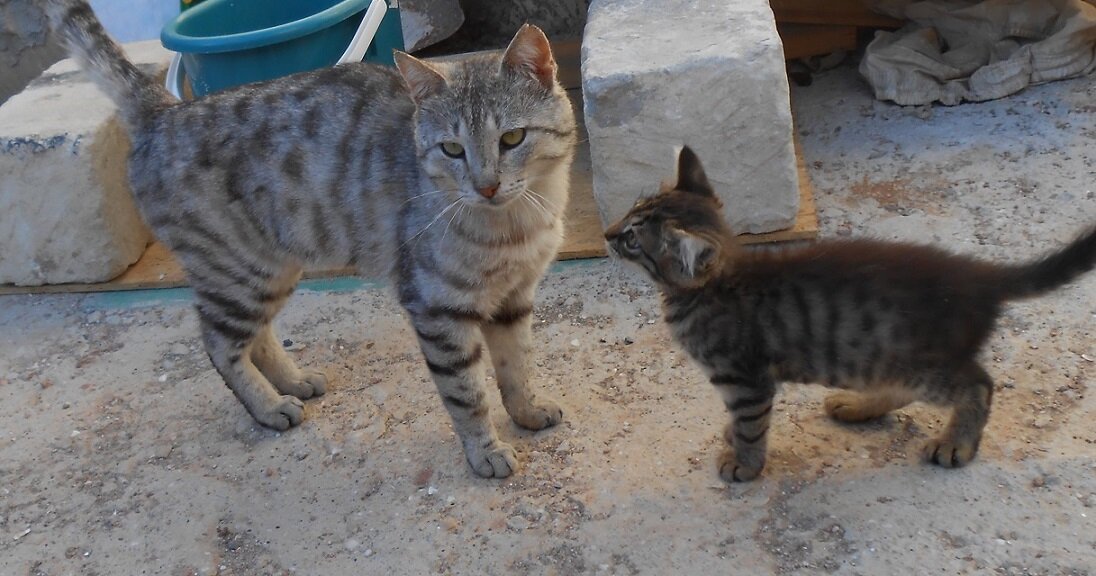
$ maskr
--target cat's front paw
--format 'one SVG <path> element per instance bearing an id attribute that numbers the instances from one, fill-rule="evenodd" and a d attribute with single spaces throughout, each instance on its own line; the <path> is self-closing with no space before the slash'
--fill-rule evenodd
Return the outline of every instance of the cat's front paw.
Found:
<path id="1" fill-rule="evenodd" d="M 467 459 L 474 472 L 479 476 L 487 478 L 503 478 L 511 476 L 517 469 L 518 463 L 516 452 L 512 446 L 496 439 L 489 442 L 487 446 L 467 453 Z"/>
<path id="2" fill-rule="evenodd" d="M 304 409 L 303 403 L 297 398 L 289 395 L 284 395 L 279 397 L 268 406 L 264 406 L 251 412 L 253 416 L 261 425 L 280 431 L 284 431 L 291 427 L 299 425 L 303 419 Z"/>
<path id="3" fill-rule="evenodd" d="M 285 383 L 280 386 L 276 386 L 281 393 L 290 395 L 303 400 L 324 395 L 326 391 L 327 383 L 327 378 L 324 372 L 314 369 L 306 369 L 300 371 L 300 378 L 293 382 Z"/>
<path id="4" fill-rule="evenodd" d="M 977 451 L 977 443 L 958 441 L 951 438 L 933 438 L 926 443 L 924 450 L 925 460 L 946 468 L 957 468 L 965 465 L 973 459 Z"/>
<path id="5" fill-rule="evenodd" d="M 727 483 L 751 481 L 759 476 L 764 466 L 763 465 L 753 465 L 739 462 L 736 454 L 733 449 L 727 449 L 722 454 L 719 461 L 719 473 L 721 478 Z"/>
<path id="6" fill-rule="evenodd" d="M 559 405 L 551 400 L 538 397 L 528 405 L 519 410 L 508 411 L 514 422 L 523 428 L 531 430 L 541 430 L 556 425 L 562 421 L 563 413 Z"/>

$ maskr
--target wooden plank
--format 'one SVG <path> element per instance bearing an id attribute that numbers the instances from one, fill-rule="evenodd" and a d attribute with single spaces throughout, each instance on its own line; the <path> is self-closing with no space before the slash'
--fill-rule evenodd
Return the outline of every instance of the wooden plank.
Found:
<path id="1" fill-rule="evenodd" d="M 551 43 L 553 54 L 557 64 L 557 77 L 560 84 L 565 90 L 581 89 L 581 39 L 555 41 Z"/>
<path id="2" fill-rule="evenodd" d="M 838 51 L 851 51 L 857 49 L 857 26 L 844 26 L 801 24 L 778 24 L 777 29 L 783 45 L 785 60 L 792 60 L 829 54 Z"/>
<path id="3" fill-rule="evenodd" d="M 874 12 L 868 8 L 863 0 L 769 0 L 777 23 L 848 25 L 866 27 L 897 28 L 902 26 L 903 22 Z"/>
<path id="4" fill-rule="evenodd" d="M 571 197 L 565 217 L 566 238 L 556 258 L 562 260 L 601 257 L 606 256 L 602 224 L 593 194 L 591 166 L 588 141 L 583 123 L 581 93 L 573 89 L 570 93 L 577 113 L 581 136 L 572 170 L 571 183 Z M 23 287 L 7 285 L 0 286 L 0 295 L 39 293 L 78 293 L 179 287 L 186 285 L 185 275 L 175 258 L 162 244 L 152 243 L 136 263 L 125 272 L 111 281 L 92 284 L 69 284 Z M 818 234 L 818 223 L 813 194 L 805 161 L 796 138 L 795 145 L 799 175 L 800 197 L 799 212 L 794 226 L 788 229 L 762 234 L 743 234 L 738 237 L 742 244 L 771 243 L 815 239 Z M 356 275 L 354 269 L 307 270 L 304 274 L 304 278 L 325 278 Z"/>

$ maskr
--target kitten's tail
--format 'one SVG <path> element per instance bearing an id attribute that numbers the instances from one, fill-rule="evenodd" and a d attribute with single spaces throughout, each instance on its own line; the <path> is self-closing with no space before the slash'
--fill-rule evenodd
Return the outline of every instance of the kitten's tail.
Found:
<path id="1" fill-rule="evenodd" d="M 118 106 L 122 117 L 131 128 L 142 126 L 159 109 L 171 105 L 174 100 L 166 90 L 127 59 L 119 45 L 110 38 L 86 0 L 45 0 L 41 3 L 50 21 L 51 27 L 72 55 L 95 82 Z"/>
<path id="2" fill-rule="evenodd" d="M 1001 279 L 1000 288 L 1004 299 L 1024 298 L 1038 295 L 1067 283 L 1096 267 L 1096 227 L 1080 236 L 1064 248 L 1028 264 L 1005 268 L 1005 277 Z"/>

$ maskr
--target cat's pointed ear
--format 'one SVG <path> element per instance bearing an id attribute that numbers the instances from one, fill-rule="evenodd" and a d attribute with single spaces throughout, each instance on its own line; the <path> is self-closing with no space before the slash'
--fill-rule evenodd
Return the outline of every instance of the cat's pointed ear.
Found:
<path id="1" fill-rule="evenodd" d="M 677 155 L 677 181 L 674 188 L 678 190 L 687 191 L 714 198 L 715 194 L 713 189 L 707 178 L 699 158 L 693 150 L 687 146 L 683 146 Z"/>
<path id="2" fill-rule="evenodd" d="M 674 227 L 670 234 L 683 274 L 691 279 L 705 275 L 715 263 L 718 256 L 719 249 L 717 245 L 705 238 Z"/>
<path id="3" fill-rule="evenodd" d="M 394 50 L 393 55 L 396 66 L 408 87 L 412 98 L 418 104 L 425 99 L 442 91 L 447 85 L 444 76 L 434 67 L 429 64 L 402 51 Z"/>
<path id="4" fill-rule="evenodd" d="M 551 89 L 555 82 L 557 67 L 548 40 L 539 27 L 529 24 L 524 24 L 518 31 L 506 50 L 503 57 L 502 65 L 516 72 L 527 76 L 537 81 L 545 88 Z"/>

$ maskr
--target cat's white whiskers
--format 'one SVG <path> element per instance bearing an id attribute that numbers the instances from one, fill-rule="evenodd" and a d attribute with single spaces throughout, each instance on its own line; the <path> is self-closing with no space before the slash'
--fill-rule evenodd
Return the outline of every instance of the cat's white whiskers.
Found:
<path id="1" fill-rule="evenodd" d="M 448 222 L 443 232 L 441 239 L 441 241 L 444 241 L 449 229 L 453 222 L 463 216 L 463 213 L 466 206 L 463 202 L 461 202 L 459 208 L 455 211 Z"/>
<path id="2" fill-rule="evenodd" d="M 525 188 L 528 192 L 534 195 L 550 207 L 554 213 L 558 214 L 562 212 L 557 204 L 538 192 L 530 188 Z"/>
<path id="3" fill-rule="evenodd" d="M 409 243 L 421 236 L 450 210 L 459 204 L 463 204 L 462 199 L 459 197 L 448 205 L 435 216 L 424 228 L 401 244 L 397 250 L 401 249 Z"/>
<path id="4" fill-rule="evenodd" d="M 548 211 L 536 198 L 529 194 L 524 193 L 520 196 L 530 204 L 537 216 L 543 216 L 549 223 L 553 218 L 552 216 Z M 530 190 L 526 189 L 527 193 Z"/>
<path id="5" fill-rule="evenodd" d="M 447 193 L 457 191 L 457 189 L 446 189 L 440 190 L 431 191 L 416 195 L 406 199 L 400 204 L 400 207 L 414 200 L 428 196 Z"/>

